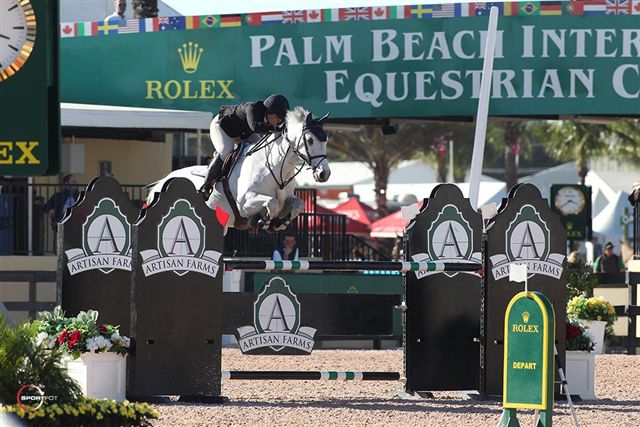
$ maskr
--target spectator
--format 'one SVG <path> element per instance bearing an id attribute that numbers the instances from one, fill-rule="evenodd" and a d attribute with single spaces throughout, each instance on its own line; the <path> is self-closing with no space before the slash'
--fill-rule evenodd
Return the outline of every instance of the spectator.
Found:
<path id="1" fill-rule="evenodd" d="M 115 23 L 119 25 L 125 21 L 126 0 L 115 0 L 114 13 L 104 18 L 106 22 L 107 21 L 110 23 Z"/>
<path id="2" fill-rule="evenodd" d="M 66 209 L 74 204 L 76 200 L 78 192 L 77 185 L 77 181 L 74 175 L 70 174 L 63 177 L 62 182 L 63 187 L 61 191 L 54 193 L 43 207 L 43 211 L 49 215 L 51 228 L 55 231 L 57 230 L 57 224 L 64 216 Z"/>
<path id="3" fill-rule="evenodd" d="M 298 249 L 296 245 L 296 237 L 291 234 L 285 234 L 282 242 L 280 246 L 274 250 L 272 257 L 273 261 L 294 260 L 298 260 Z"/>
<path id="4" fill-rule="evenodd" d="M 622 259 L 617 255 L 613 253 L 614 246 L 611 242 L 607 242 L 604 247 L 604 254 L 597 258 L 594 264 L 594 272 L 614 273 L 624 271 L 624 265 Z"/>
<path id="5" fill-rule="evenodd" d="M 578 266 L 581 262 L 582 264 L 582 258 L 580 253 L 578 250 L 574 250 L 568 255 L 567 259 L 568 267 L 573 267 Z"/>

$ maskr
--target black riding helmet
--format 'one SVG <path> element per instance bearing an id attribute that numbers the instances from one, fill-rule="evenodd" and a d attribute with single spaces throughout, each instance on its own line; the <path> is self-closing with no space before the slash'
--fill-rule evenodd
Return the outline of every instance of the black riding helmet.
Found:
<path id="1" fill-rule="evenodd" d="M 282 120 L 285 120 L 287 111 L 289 110 L 289 103 L 287 99 L 283 95 L 279 94 L 271 94 L 263 103 L 266 108 L 268 113 L 274 114 Z"/>

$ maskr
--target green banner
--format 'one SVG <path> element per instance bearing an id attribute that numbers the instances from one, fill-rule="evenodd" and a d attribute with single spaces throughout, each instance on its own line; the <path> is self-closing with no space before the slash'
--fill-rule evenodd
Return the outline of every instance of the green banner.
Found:
<path id="1" fill-rule="evenodd" d="M 2 3 L 0 26 L 0 97 L 3 107 L 0 113 L 0 176 L 9 176 L 18 177 L 56 174 L 59 168 L 60 114 L 58 92 L 58 2 L 51 0 L 37 0 L 23 1 L 11 0 Z"/>
<path id="2" fill-rule="evenodd" d="M 384 20 L 281 25 L 242 26 L 120 34 L 62 39 L 62 100 L 71 102 L 214 111 L 224 104 L 260 99 L 273 92 L 284 92 L 294 104 L 300 104 L 319 114 L 330 110 L 333 118 L 473 116 L 477 108 L 487 24 L 487 17 L 461 18 Z M 501 16 L 499 22 L 490 111 L 491 115 L 640 115 L 640 23 L 637 16 L 600 16 Z"/>
<path id="3" fill-rule="evenodd" d="M 552 410 L 553 406 L 554 352 L 554 344 L 555 330 L 553 308 L 545 296 L 537 292 L 521 292 L 513 297 L 508 306 L 505 315 L 504 385 L 503 408 L 524 408 L 544 410 Z"/>

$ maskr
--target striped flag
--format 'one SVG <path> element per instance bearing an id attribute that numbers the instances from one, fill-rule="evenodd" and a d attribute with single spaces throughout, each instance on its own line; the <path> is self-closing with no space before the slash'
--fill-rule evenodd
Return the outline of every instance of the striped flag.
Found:
<path id="1" fill-rule="evenodd" d="M 158 18 L 146 18 L 142 20 L 140 20 L 140 32 L 155 32 L 159 31 L 159 25 Z"/>
<path id="2" fill-rule="evenodd" d="M 389 11 L 390 7 L 372 7 L 371 10 L 371 19 L 374 20 L 381 20 L 388 19 Z"/>
<path id="3" fill-rule="evenodd" d="M 434 18 L 455 17 L 455 9 L 454 4 L 441 4 L 443 5 L 437 4 L 439 5 L 433 5 L 432 8 L 433 11 L 432 14 Z"/>
<path id="4" fill-rule="evenodd" d="M 126 19 L 125 24 L 120 26 L 118 30 L 119 35 L 120 34 L 131 33 L 139 33 L 140 31 L 140 20 L 138 19 Z"/>
<path id="5" fill-rule="evenodd" d="M 606 14 L 606 4 L 605 0 L 571 0 L 568 9 L 572 15 L 583 15 Z"/>
<path id="6" fill-rule="evenodd" d="M 540 3 L 540 15 L 550 16 L 551 15 L 557 16 L 562 15 L 562 2 L 558 1 L 545 1 Z"/>
<path id="7" fill-rule="evenodd" d="M 242 22 L 241 17 L 240 15 L 222 15 L 220 18 L 220 27 L 226 28 L 231 27 L 237 27 L 241 26 Z"/>
<path id="8" fill-rule="evenodd" d="M 340 21 L 340 9 L 324 9 L 323 20 L 325 22 L 335 22 Z"/>
<path id="9" fill-rule="evenodd" d="M 75 33 L 77 37 L 91 36 L 92 35 L 92 23 L 90 22 L 79 22 L 75 23 Z M 96 24 L 96 29 L 95 34 L 97 34 L 97 26 Z"/>
<path id="10" fill-rule="evenodd" d="M 260 16 L 261 24 L 281 24 L 283 21 L 283 12 L 268 12 L 266 13 L 261 13 Z"/>
<path id="11" fill-rule="evenodd" d="M 71 37 L 75 37 L 76 33 L 76 26 L 72 23 L 61 23 L 60 26 L 60 37 L 63 38 Z"/>
<path id="12" fill-rule="evenodd" d="M 410 17 L 410 6 L 392 6 L 390 7 L 389 8 L 389 17 L 392 19 L 406 19 Z"/>
<path id="13" fill-rule="evenodd" d="M 305 19 L 307 23 L 317 23 L 322 21 L 322 10 L 318 9 L 313 9 L 315 10 L 309 10 L 305 11 Z"/>
<path id="14" fill-rule="evenodd" d="M 200 27 L 200 17 L 198 16 L 187 16 L 189 17 L 185 17 L 185 28 L 188 29 L 199 29 Z"/>
<path id="15" fill-rule="evenodd" d="M 454 12 L 456 17 L 466 17 L 470 16 L 469 3 L 456 3 L 454 6 Z"/>

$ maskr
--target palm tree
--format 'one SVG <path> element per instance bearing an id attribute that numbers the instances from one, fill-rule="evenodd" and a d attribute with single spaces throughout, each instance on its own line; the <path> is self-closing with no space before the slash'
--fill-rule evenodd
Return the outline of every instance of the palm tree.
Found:
<path id="1" fill-rule="evenodd" d="M 134 18 L 138 19 L 147 18 L 153 18 L 158 16 L 158 0 L 132 0 L 132 5 L 134 13 Z"/>

